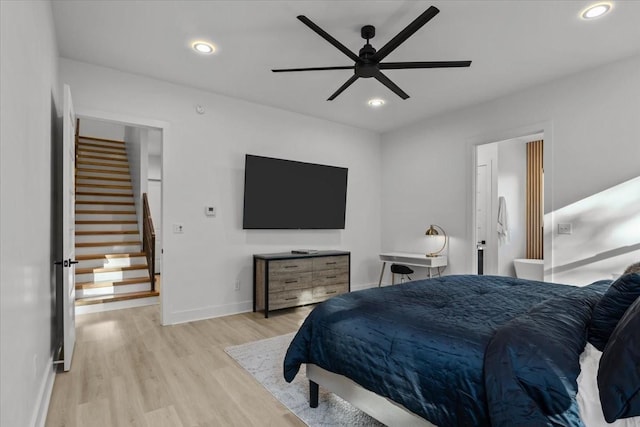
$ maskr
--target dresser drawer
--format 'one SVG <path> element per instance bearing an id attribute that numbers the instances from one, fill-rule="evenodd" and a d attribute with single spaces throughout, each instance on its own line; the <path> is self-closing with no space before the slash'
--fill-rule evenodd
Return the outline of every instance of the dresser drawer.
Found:
<path id="1" fill-rule="evenodd" d="M 348 292 L 348 284 L 344 283 L 345 284 L 337 284 L 321 286 L 315 286 L 313 289 L 313 301 L 314 303 L 323 301 L 337 295 Z"/>
<path id="2" fill-rule="evenodd" d="M 286 291 L 269 293 L 269 309 L 272 310 L 283 308 L 292 307 L 307 304 L 314 302 L 312 287 L 306 289 L 288 290 Z"/>
<path id="3" fill-rule="evenodd" d="M 287 272 L 280 272 L 274 273 L 270 272 L 269 285 L 269 292 L 278 292 L 286 290 L 292 290 L 312 287 L 312 272 Z"/>
<path id="4" fill-rule="evenodd" d="M 347 270 L 337 269 L 335 270 L 331 270 L 313 271 L 313 277 L 312 282 L 314 287 L 319 286 L 339 284 L 347 284 L 349 281 L 349 274 Z"/>
<path id="5" fill-rule="evenodd" d="M 349 258 L 346 256 L 330 256 L 324 257 L 313 258 L 313 270 L 342 269 L 340 268 L 348 269 L 349 263 Z"/>
<path id="6" fill-rule="evenodd" d="M 269 269 L 269 277 L 271 280 L 272 274 L 286 273 L 297 272 L 307 272 L 312 271 L 313 265 L 313 259 L 291 259 L 289 260 L 282 260 L 272 261 L 268 263 Z"/>

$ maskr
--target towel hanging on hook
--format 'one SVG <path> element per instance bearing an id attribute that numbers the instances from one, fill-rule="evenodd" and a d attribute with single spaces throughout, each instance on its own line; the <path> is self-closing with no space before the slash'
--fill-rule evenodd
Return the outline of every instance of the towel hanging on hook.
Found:
<path id="1" fill-rule="evenodd" d="M 504 197 L 500 195 L 498 202 L 497 230 L 500 243 L 508 243 L 510 238 L 509 237 L 508 216 L 507 212 L 506 201 Z"/>

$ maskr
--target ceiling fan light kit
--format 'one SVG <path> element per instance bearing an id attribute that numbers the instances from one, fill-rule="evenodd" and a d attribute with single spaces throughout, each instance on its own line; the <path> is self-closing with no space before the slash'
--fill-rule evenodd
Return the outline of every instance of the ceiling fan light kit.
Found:
<path id="1" fill-rule="evenodd" d="M 450 68 L 455 67 L 469 67 L 472 61 L 441 61 L 419 62 L 380 62 L 412 35 L 440 12 L 436 7 L 431 6 L 381 48 L 377 50 L 368 42 L 375 37 L 375 27 L 371 25 L 366 25 L 361 28 L 361 37 L 367 41 L 357 55 L 314 23 L 304 15 L 297 16 L 297 18 L 324 39 L 354 61 L 354 66 L 341 66 L 304 68 L 272 69 L 273 72 L 289 72 L 335 70 L 353 69 L 354 74 L 326 100 L 333 100 L 357 80 L 361 78 L 374 78 L 404 100 L 408 99 L 409 95 L 388 78 L 382 71 L 386 69 Z"/>

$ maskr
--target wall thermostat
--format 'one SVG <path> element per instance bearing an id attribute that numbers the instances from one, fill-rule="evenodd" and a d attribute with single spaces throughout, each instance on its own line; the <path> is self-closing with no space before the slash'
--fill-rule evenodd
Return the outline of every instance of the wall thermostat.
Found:
<path id="1" fill-rule="evenodd" d="M 205 215 L 211 217 L 215 217 L 216 215 L 216 208 L 213 206 L 206 206 L 205 209 Z"/>

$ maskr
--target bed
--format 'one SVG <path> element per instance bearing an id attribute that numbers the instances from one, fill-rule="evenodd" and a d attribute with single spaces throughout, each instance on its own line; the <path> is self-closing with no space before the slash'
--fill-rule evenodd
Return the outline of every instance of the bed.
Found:
<path id="1" fill-rule="evenodd" d="M 410 282 L 397 286 L 365 290 L 339 296 L 317 306 L 309 315 L 292 341 L 284 361 L 284 377 L 291 382 L 304 362 L 311 380 L 311 405 L 317 397 L 317 384 L 327 387 L 388 425 L 497 426 L 584 425 L 576 398 L 581 355 L 584 350 L 592 312 L 610 286 L 612 281 L 601 281 L 582 288 L 506 277 L 461 275 Z"/>

